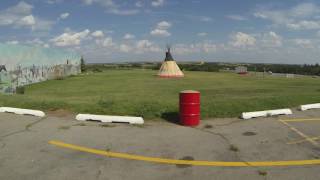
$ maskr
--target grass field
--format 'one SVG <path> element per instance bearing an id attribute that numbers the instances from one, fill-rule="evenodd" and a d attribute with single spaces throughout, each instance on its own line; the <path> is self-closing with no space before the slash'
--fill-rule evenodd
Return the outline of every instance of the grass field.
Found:
<path id="1" fill-rule="evenodd" d="M 155 76 L 156 71 L 146 70 L 112 70 L 104 72 L 87 74 L 75 76 L 62 80 L 53 80 L 27 86 L 26 91 L 24 95 L 0 95 L 0 106 L 9 106 L 25 108 L 31 108 L 45 110 L 51 110 L 64 109 L 78 113 L 91 113 L 115 115 L 127 115 L 142 116 L 147 119 L 166 119 L 176 117 L 178 110 L 178 95 L 181 90 L 193 89 L 201 92 L 201 102 L 202 118 L 207 119 L 217 117 L 234 117 L 239 116 L 241 112 L 271 109 L 276 108 L 295 107 L 301 104 L 320 102 L 320 79 L 308 77 L 304 77 L 289 79 L 282 77 L 270 77 L 264 78 L 252 76 L 240 76 L 236 74 L 228 73 L 194 72 L 185 72 L 186 77 L 181 79 L 162 79 Z"/>

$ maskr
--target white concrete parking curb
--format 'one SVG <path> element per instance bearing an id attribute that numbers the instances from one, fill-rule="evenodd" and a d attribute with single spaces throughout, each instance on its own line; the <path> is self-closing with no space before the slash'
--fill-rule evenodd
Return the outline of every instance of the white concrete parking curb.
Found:
<path id="1" fill-rule="evenodd" d="M 20 115 L 31 115 L 40 117 L 44 117 L 45 115 L 45 113 L 41 111 L 37 110 L 23 109 L 18 108 L 4 107 L 0 107 L 0 112 L 3 113 L 14 113 Z"/>
<path id="2" fill-rule="evenodd" d="M 76 120 L 82 121 L 86 121 L 91 120 L 103 122 L 116 123 L 122 123 L 139 124 L 143 124 L 144 122 L 143 118 L 141 117 L 137 117 L 119 116 L 115 116 L 99 115 L 83 114 L 79 114 L 76 116 Z"/>
<path id="3" fill-rule="evenodd" d="M 301 111 L 304 111 L 312 109 L 319 109 L 320 107 L 320 103 L 315 103 L 317 104 L 313 104 L 301 105 L 300 108 Z"/>
<path id="4" fill-rule="evenodd" d="M 276 110 L 259 111 L 255 112 L 246 112 L 242 113 L 242 118 L 245 119 L 249 119 L 259 117 L 264 117 L 278 115 L 288 115 L 292 114 L 292 111 L 289 109 L 278 109 Z"/>

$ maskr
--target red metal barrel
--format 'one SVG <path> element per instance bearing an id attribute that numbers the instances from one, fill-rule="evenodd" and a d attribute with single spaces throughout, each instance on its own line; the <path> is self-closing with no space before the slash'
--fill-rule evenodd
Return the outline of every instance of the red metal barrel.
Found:
<path id="1" fill-rule="evenodd" d="M 200 121 L 200 92 L 191 90 L 180 91 L 180 123 L 185 126 L 195 126 L 199 125 Z"/>

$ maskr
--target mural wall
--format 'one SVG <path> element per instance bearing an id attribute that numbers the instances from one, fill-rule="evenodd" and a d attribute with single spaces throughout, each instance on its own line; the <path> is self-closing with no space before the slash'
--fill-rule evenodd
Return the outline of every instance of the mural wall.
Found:
<path id="1" fill-rule="evenodd" d="M 46 48 L 38 47 L 30 47 L 18 45 L 9 45 L 0 43 L 0 92 L 9 93 L 14 93 L 17 87 L 39 82 L 54 79 L 60 79 L 71 75 L 75 75 L 81 72 L 80 67 L 80 61 L 81 57 L 74 53 L 66 51 Z"/>

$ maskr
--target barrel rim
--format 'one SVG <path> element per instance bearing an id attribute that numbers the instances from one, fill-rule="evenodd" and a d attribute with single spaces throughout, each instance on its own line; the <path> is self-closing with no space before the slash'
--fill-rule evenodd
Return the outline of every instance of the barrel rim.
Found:
<path id="1" fill-rule="evenodd" d="M 191 90 L 184 90 L 179 92 L 183 94 L 186 93 L 198 93 L 196 94 L 201 93 L 199 91 Z"/>

